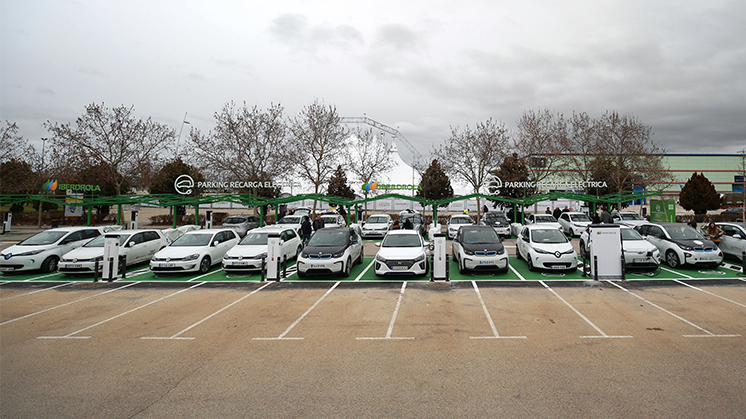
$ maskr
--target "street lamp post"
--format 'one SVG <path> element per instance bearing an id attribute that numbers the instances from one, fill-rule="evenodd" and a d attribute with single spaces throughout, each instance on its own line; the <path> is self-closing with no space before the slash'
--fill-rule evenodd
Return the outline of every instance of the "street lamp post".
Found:
<path id="1" fill-rule="evenodd" d="M 41 160 L 41 167 L 40 171 L 43 176 L 44 170 L 45 145 L 47 138 L 41 138 L 42 142 L 43 142 Z M 42 209 L 43 201 L 39 200 L 38 228 L 41 228 L 42 220 Z"/>
<path id="2" fill-rule="evenodd" d="M 176 158 L 178 154 L 178 150 L 181 136 L 183 130 L 184 124 L 188 124 L 191 125 L 190 122 L 186 121 L 187 113 L 185 112 L 184 118 L 183 118 L 179 133 L 177 140 L 176 147 L 174 153 L 174 157 Z"/>

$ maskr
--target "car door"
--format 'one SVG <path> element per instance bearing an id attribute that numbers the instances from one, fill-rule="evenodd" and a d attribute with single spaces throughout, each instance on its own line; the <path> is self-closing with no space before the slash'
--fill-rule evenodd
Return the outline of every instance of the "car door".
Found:
<path id="1" fill-rule="evenodd" d="M 145 258 L 146 251 L 144 241 L 144 232 L 134 234 L 125 244 L 126 248 L 126 264 L 131 265 L 137 263 Z"/>
<path id="2" fill-rule="evenodd" d="M 351 252 L 353 264 L 361 255 L 362 253 L 362 241 L 354 229 L 351 228 L 349 229 L 350 233 Z"/>
<path id="3" fill-rule="evenodd" d="M 668 248 L 667 242 L 665 239 L 666 236 L 661 227 L 655 226 L 648 226 L 646 239 L 658 248 L 661 253 L 665 255 L 665 252 Z"/>
<path id="4" fill-rule="evenodd" d="M 518 250 L 521 254 L 521 256 L 525 258 L 528 254 L 527 247 L 529 244 L 529 229 L 525 226 L 520 233 L 519 240 L 517 240 Z"/>
<path id="5" fill-rule="evenodd" d="M 144 254 L 144 260 L 150 260 L 154 254 L 167 244 L 165 242 L 161 237 L 156 231 L 145 231 L 144 234 L 144 247 L 145 245 Z"/>
<path id="6" fill-rule="evenodd" d="M 59 254 L 62 255 L 72 250 L 81 246 L 86 243 L 89 239 L 84 237 L 84 230 L 78 230 L 73 232 L 72 232 L 62 239 L 59 246 L 61 251 Z"/>

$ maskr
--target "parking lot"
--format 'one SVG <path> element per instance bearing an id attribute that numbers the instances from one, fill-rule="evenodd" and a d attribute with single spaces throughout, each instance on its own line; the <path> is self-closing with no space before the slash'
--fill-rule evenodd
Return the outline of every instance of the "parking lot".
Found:
<path id="1" fill-rule="evenodd" d="M 62 275 L 3 276 L 0 290 L 1 416 L 6 417 L 349 417 L 354 415 L 368 417 L 742 417 L 746 407 L 746 286 L 736 264 L 714 270 L 661 271 L 655 278 L 600 283 L 578 277 L 548 277 L 525 270 L 520 261 L 510 260 L 514 269 L 502 278 L 452 276 L 452 282 L 381 280 L 370 273 L 368 257 L 347 280 L 320 278 L 300 281 L 291 273 L 283 282 L 260 282 L 258 276 L 230 277 L 217 268 L 204 276 L 155 278 L 136 266 L 124 281 L 92 283 L 90 278 L 72 281 Z"/>

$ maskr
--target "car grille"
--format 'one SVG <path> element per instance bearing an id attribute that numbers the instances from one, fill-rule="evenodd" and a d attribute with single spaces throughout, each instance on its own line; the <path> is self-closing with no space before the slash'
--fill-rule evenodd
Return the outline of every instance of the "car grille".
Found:
<path id="1" fill-rule="evenodd" d="M 475 256 L 488 257 L 495 256 L 498 254 L 497 251 L 476 251 L 474 252 Z"/>
<path id="2" fill-rule="evenodd" d="M 165 262 L 180 261 L 184 259 L 182 258 L 154 258 L 156 257 L 152 258 L 153 261 Z"/>
<path id="3" fill-rule="evenodd" d="M 409 260 L 387 260 L 386 265 L 391 269 L 396 266 L 406 266 L 407 269 L 411 268 L 414 263 L 413 261 Z"/>
<path id="4" fill-rule="evenodd" d="M 314 260 L 318 260 L 329 259 L 331 258 L 331 254 L 309 254 L 308 258 Z"/>

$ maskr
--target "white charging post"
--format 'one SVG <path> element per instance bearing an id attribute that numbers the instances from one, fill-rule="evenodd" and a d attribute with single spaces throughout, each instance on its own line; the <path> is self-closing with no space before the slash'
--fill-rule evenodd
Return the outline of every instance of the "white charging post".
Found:
<path id="1" fill-rule="evenodd" d="M 446 238 L 444 234 L 440 233 L 436 233 L 432 239 L 434 247 L 433 252 L 432 270 L 431 281 L 441 280 L 448 281 L 448 256 L 446 253 Z"/>
<path id="2" fill-rule="evenodd" d="M 137 210 L 132 210 L 131 213 L 130 230 L 134 230 L 138 229 L 138 219 L 139 215 Z"/>
<path id="3" fill-rule="evenodd" d="M 208 229 L 212 229 L 213 221 L 213 212 L 212 210 L 208 210 L 206 211 L 205 220 L 205 228 Z"/>
<path id="4" fill-rule="evenodd" d="M 3 233 L 10 232 L 11 228 L 12 218 L 12 213 L 10 212 L 5 212 L 3 216 L 3 224 L 2 231 Z"/>
<path id="5" fill-rule="evenodd" d="M 113 234 L 106 234 L 104 241 L 103 271 L 103 279 L 104 279 L 110 282 L 117 277 L 118 273 L 119 247 L 119 235 Z"/>
<path id="6" fill-rule="evenodd" d="M 280 281 L 281 269 L 280 270 L 281 254 L 281 239 L 279 233 L 273 233 L 268 235 L 268 245 L 266 263 L 267 274 L 266 279 L 269 281 Z"/>
<path id="7" fill-rule="evenodd" d="M 620 226 L 615 224 L 593 224 L 589 226 L 589 260 L 591 276 L 596 280 L 621 280 L 625 279 L 624 272 L 624 260 L 621 231 Z"/>

